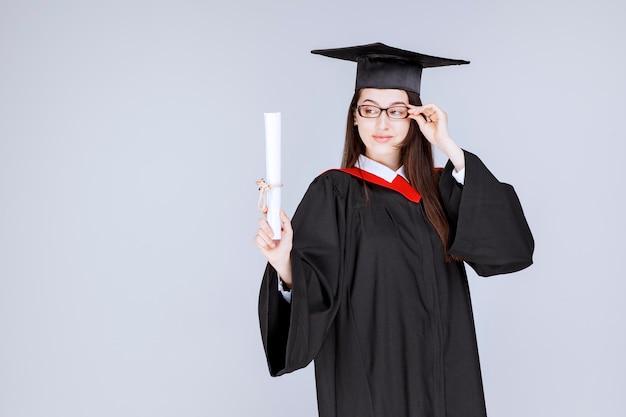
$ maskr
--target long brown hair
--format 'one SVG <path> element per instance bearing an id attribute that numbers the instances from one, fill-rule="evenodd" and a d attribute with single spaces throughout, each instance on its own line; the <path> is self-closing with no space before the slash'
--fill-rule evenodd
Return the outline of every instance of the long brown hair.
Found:
<path id="1" fill-rule="evenodd" d="M 449 226 L 441 201 L 438 184 L 439 173 L 435 170 L 431 145 L 421 132 L 415 120 L 411 120 L 407 135 L 401 146 L 401 158 L 408 181 L 421 194 L 423 207 L 426 217 L 436 231 L 446 252 L 448 240 Z M 353 167 L 361 154 L 365 154 L 365 146 L 359 135 L 357 126 L 355 126 L 355 110 L 362 90 L 357 90 L 352 99 L 348 113 L 345 141 L 342 162 L 342 168 Z M 407 91 L 409 103 L 413 105 L 422 105 L 421 100 L 418 94 Z M 450 259 L 450 256 L 446 254 L 446 259 Z"/>

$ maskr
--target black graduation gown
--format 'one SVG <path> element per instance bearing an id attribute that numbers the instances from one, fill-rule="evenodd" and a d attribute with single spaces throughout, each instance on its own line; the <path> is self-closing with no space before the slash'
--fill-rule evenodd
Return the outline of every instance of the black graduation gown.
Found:
<path id="1" fill-rule="evenodd" d="M 412 202 L 395 190 L 368 183 L 365 191 L 363 180 L 337 169 L 321 175 L 313 181 L 293 217 L 294 240 L 291 256 L 293 280 L 291 304 L 287 303 L 277 289 L 277 273 L 268 264 L 260 290 L 259 311 L 261 333 L 271 375 L 278 376 L 304 367 L 314 359 L 319 413 L 320 417 L 477 417 L 486 415 L 470 297 L 463 262 L 446 262 L 438 235 L 425 217 L 421 204 Z M 466 151 L 466 185 L 460 186 L 451 175 L 453 165 L 449 162 L 440 177 L 441 196 L 452 227 L 450 253 L 462 258 L 482 276 L 511 272 L 527 267 L 532 263 L 533 239 L 513 187 L 497 181 L 477 157 Z"/>

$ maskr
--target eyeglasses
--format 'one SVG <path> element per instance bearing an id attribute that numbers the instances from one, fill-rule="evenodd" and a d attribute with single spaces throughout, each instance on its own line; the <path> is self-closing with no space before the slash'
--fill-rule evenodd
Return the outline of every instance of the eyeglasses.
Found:
<path id="1" fill-rule="evenodd" d="M 408 117 L 409 113 L 409 108 L 405 106 L 396 106 L 384 109 L 376 106 L 370 105 L 361 105 L 357 107 L 357 111 L 359 115 L 365 118 L 378 118 L 384 111 L 390 119 L 404 119 Z"/>

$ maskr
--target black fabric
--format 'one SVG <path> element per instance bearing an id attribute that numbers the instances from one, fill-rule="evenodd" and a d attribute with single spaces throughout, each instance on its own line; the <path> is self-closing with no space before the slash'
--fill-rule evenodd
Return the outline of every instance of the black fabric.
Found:
<path id="1" fill-rule="evenodd" d="M 376 57 L 365 57 L 358 60 L 355 90 L 366 88 L 397 89 L 401 89 L 414 92 L 420 94 L 421 75 L 422 69 L 409 61 Z"/>
<path id="2" fill-rule="evenodd" d="M 443 249 L 435 231 L 425 218 L 421 204 L 411 202 L 395 191 L 367 183 L 341 171 L 327 171 L 312 182 L 293 218 L 294 238 L 292 254 L 292 304 L 286 303 L 277 289 L 277 274 L 268 264 L 260 290 L 259 313 L 262 337 L 271 376 L 281 375 L 306 366 L 314 358 L 320 417 L 431 417 L 482 417 L 486 414 L 468 285 L 463 262 L 445 262 Z M 464 257 L 480 275 L 491 275 L 520 269 L 532 263 L 533 241 L 517 198 L 511 187 L 496 180 L 476 156 L 466 152 L 466 177 L 464 186 L 458 185 L 451 176 L 450 163 L 442 173 L 440 186 L 445 207 L 453 225 L 451 253 Z"/>
<path id="3" fill-rule="evenodd" d="M 388 46 L 381 43 L 362 45 L 340 48 L 314 50 L 310 52 L 332 58 L 357 62 L 356 90 L 363 88 L 383 88 L 402 89 L 420 94 L 421 73 L 423 68 L 468 64 L 470 61 L 437 57 Z"/>

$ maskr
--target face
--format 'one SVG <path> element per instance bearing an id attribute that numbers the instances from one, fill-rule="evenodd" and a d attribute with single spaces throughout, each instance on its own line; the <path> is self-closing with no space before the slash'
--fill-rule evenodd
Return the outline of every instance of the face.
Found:
<path id="1" fill-rule="evenodd" d="M 363 118 L 355 109 L 354 118 L 360 137 L 366 147 L 366 156 L 395 170 L 399 168 L 401 164 L 400 146 L 406 137 L 409 129 L 411 119 L 390 119 L 386 112 L 382 112 L 377 118 Z M 379 89 L 367 88 L 362 90 L 356 106 L 371 105 L 384 109 L 396 106 L 405 106 L 409 107 L 408 96 L 404 90 L 390 89 Z"/>

